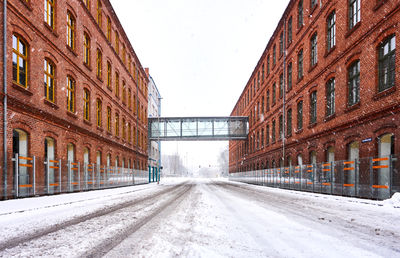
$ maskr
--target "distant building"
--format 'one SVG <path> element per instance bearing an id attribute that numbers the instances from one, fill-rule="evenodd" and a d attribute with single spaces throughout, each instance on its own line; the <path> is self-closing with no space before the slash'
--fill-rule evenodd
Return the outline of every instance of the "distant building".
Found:
<path id="1" fill-rule="evenodd" d="M 229 141 L 229 172 L 235 172 L 346 160 L 357 160 L 367 157 L 387 156 L 400 153 L 400 83 L 400 62 L 396 47 L 400 45 L 399 23 L 400 19 L 400 6 L 398 0 L 376 1 L 348 0 L 327 1 L 291 0 L 288 5 L 236 104 L 231 112 L 231 116 L 249 116 L 249 133 L 247 141 Z M 370 175 L 363 175 L 359 177 L 369 179 Z"/>
<path id="2" fill-rule="evenodd" d="M 32 194 L 35 187 L 37 193 L 58 191 L 62 186 L 58 182 L 66 182 L 72 178 L 83 178 L 83 170 L 73 170 L 73 177 L 67 174 L 67 164 L 84 164 L 89 172 L 92 166 L 104 167 L 134 168 L 147 171 L 147 88 L 148 78 L 109 0 L 84 1 L 78 0 L 55 1 L 51 0 L 7 0 L 7 40 L 6 51 L 7 59 L 5 63 L 7 72 L 7 138 L 5 143 L 1 137 L 1 145 L 6 148 L 7 160 L 3 158 L 3 147 L 0 151 L 3 171 L 0 175 L 0 190 L 7 196 L 15 196 L 16 183 L 20 185 L 21 190 L 20 195 Z M 18 154 L 20 162 L 19 178 L 15 178 L 15 163 L 12 159 Z M 2 126 L 6 123 L 3 118 L 4 107 L 3 103 L 4 91 L 0 105 Z M 36 175 L 32 174 L 32 163 L 35 156 Z M 4 15 L 3 8 L 0 8 L 0 18 Z M 46 168 L 45 160 L 50 160 L 50 165 Z M 61 165 L 61 173 L 56 172 Z M 117 174 L 121 169 L 114 169 Z M 44 189 L 47 183 L 49 189 Z M 2 68 L 0 77 L 3 78 Z"/>
<path id="3" fill-rule="evenodd" d="M 157 87 L 154 81 L 149 72 L 149 68 L 145 68 L 146 73 L 148 77 L 149 82 L 148 83 L 148 117 L 152 118 L 161 116 L 161 96 Z M 149 145 L 148 154 L 149 163 L 148 163 L 151 174 L 158 174 L 156 173 L 161 166 L 161 143 L 154 141 L 150 141 Z"/>

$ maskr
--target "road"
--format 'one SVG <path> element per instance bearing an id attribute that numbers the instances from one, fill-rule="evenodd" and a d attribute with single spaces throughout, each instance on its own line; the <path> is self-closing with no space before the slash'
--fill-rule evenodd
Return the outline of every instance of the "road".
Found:
<path id="1" fill-rule="evenodd" d="M 23 257 L 49 256 L 72 257 L 249 257 L 334 257 L 342 256 L 359 257 L 400 257 L 400 209 L 379 202 L 290 191 L 242 184 L 224 180 L 198 179 L 175 181 L 158 185 L 148 185 L 136 190 L 132 187 L 121 193 L 109 192 L 103 196 L 99 193 L 96 198 L 84 198 L 77 201 L 63 202 L 54 206 L 47 205 L 29 209 L 0 213 L 0 257 L 18 256 Z"/>

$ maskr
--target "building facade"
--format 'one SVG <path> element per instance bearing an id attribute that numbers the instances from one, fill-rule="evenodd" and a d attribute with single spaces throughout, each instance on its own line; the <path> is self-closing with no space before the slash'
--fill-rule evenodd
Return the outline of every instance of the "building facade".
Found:
<path id="1" fill-rule="evenodd" d="M 374 0 L 370 1 L 358 0 L 291 0 L 287 7 L 234 108 L 231 116 L 249 116 L 249 133 L 247 141 L 229 141 L 229 170 L 233 172 L 344 160 L 353 160 L 365 157 L 374 157 L 400 153 L 400 110 L 399 75 L 400 63 L 396 48 L 400 43 L 399 27 L 400 17 L 400 2 L 396 0 Z"/>
<path id="2" fill-rule="evenodd" d="M 149 80 L 148 87 L 148 117 L 161 117 L 161 96 L 159 91 L 152 77 L 149 72 L 148 68 L 145 69 Z M 152 180 L 156 180 L 156 175 L 159 175 L 161 164 L 161 141 L 150 141 L 148 149 L 149 149 L 148 153 L 149 161 L 149 169 L 152 175 Z"/>
<path id="3" fill-rule="evenodd" d="M 2 138 L 2 143 L 6 150 L 6 160 L 2 158 L 1 188 L 6 196 L 12 196 L 15 188 L 14 167 L 15 163 L 12 159 L 18 154 L 23 163 L 28 163 L 36 156 L 36 185 L 44 185 L 44 180 L 57 181 L 59 175 L 46 175 L 44 160 L 55 160 L 147 170 L 147 90 L 148 78 L 111 5 L 108 0 L 13 0 L 7 1 L 6 32 L 6 62 L 7 111 L 4 105 L 5 90 L 2 90 L 1 114 L 6 114 L 6 120 L 1 118 L 2 124 L 7 123 L 5 143 Z M 19 183 L 29 185 L 33 179 L 28 169 L 19 171 Z M 60 174 L 64 181 L 68 175 Z M 1 18 L 5 13 L 1 9 Z"/>

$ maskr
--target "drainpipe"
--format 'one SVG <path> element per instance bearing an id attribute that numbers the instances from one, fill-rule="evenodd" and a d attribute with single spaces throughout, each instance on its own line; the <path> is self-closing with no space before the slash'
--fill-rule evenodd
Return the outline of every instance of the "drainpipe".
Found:
<path id="1" fill-rule="evenodd" d="M 4 93 L 3 102 L 3 157 L 3 179 L 4 185 L 3 187 L 4 193 L 3 195 L 4 199 L 7 199 L 7 167 L 8 169 L 7 162 L 7 68 L 7 60 L 6 56 L 7 48 L 7 0 L 3 0 L 3 95 Z"/>
<path id="2" fill-rule="evenodd" d="M 158 140 L 158 183 L 157 181 L 158 185 L 160 181 L 161 167 L 161 152 L 160 135 L 161 131 L 160 126 L 161 106 L 161 99 L 162 99 L 159 93 L 158 91 L 158 127 L 159 127 Z M 157 88 L 157 92 L 158 90 Z"/>
<path id="3" fill-rule="evenodd" d="M 285 167 L 285 153 L 286 127 L 286 106 L 285 108 L 286 100 L 286 50 L 287 52 L 286 45 L 286 16 L 284 19 L 283 42 L 283 106 L 282 111 L 283 109 L 282 120 L 282 131 L 283 129 L 282 136 L 282 155 L 283 167 Z"/>

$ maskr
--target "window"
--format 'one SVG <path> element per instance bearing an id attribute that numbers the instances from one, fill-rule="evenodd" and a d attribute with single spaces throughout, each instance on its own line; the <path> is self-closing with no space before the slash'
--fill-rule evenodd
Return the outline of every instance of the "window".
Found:
<path id="1" fill-rule="evenodd" d="M 317 0 L 311 0 L 310 5 L 312 10 L 317 4 Z"/>
<path id="2" fill-rule="evenodd" d="M 75 20 L 74 18 L 70 12 L 68 12 L 67 15 L 67 44 L 70 48 L 74 50 L 75 48 Z"/>
<path id="3" fill-rule="evenodd" d="M 125 65 L 126 63 L 126 49 L 125 45 L 123 45 L 122 50 L 122 60 Z"/>
<path id="4" fill-rule="evenodd" d="M 87 33 L 84 33 L 84 63 L 89 66 L 90 66 L 90 39 Z"/>
<path id="5" fill-rule="evenodd" d="M 314 165 L 317 163 L 317 155 L 315 150 L 314 150 L 312 151 L 311 151 L 309 155 L 310 155 L 310 163 Z"/>
<path id="6" fill-rule="evenodd" d="M 122 137 L 125 141 L 126 139 L 126 122 L 124 117 L 122 120 Z"/>
<path id="7" fill-rule="evenodd" d="M 85 5 L 88 9 L 90 12 L 90 0 L 84 0 Z"/>
<path id="8" fill-rule="evenodd" d="M 266 101 L 266 111 L 269 111 L 270 107 L 270 94 L 269 90 L 267 90 Z"/>
<path id="9" fill-rule="evenodd" d="M 310 50 L 311 48 L 310 57 L 310 61 L 311 67 L 315 66 L 317 63 L 317 33 L 315 33 L 312 37 L 310 43 Z"/>
<path id="10" fill-rule="evenodd" d="M 287 126 L 287 134 L 289 137 L 292 133 L 292 109 L 289 109 L 287 112 L 287 122 L 286 120 Z"/>
<path id="11" fill-rule="evenodd" d="M 111 20 L 110 17 L 107 16 L 107 38 L 110 43 L 111 41 L 111 26 L 112 28 L 111 24 Z"/>
<path id="12" fill-rule="evenodd" d="M 137 145 L 137 131 L 135 126 L 133 129 L 133 144 L 136 145 Z"/>
<path id="13" fill-rule="evenodd" d="M 383 91 L 394 86 L 395 84 L 395 46 L 395 35 L 391 35 L 380 44 L 379 49 L 379 92 Z"/>
<path id="14" fill-rule="evenodd" d="M 360 98 L 359 94 L 360 86 L 360 61 L 358 60 L 353 63 L 350 66 L 348 70 L 348 79 L 349 77 L 348 86 L 349 93 L 348 98 L 348 105 L 351 106 L 359 102 Z"/>
<path id="15" fill-rule="evenodd" d="M 272 125 L 272 129 L 271 133 L 272 135 L 272 142 L 273 144 L 276 140 L 275 130 L 276 128 L 276 124 L 275 120 L 273 120 Z"/>
<path id="16" fill-rule="evenodd" d="M 298 80 L 299 80 L 303 78 L 303 50 L 301 49 L 298 54 Z"/>
<path id="17" fill-rule="evenodd" d="M 274 83 L 272 89 L 272 104 L 274 105 L 276 102 L 276 83 Z"/>
<path id="18" fill-rule="evenodd" d="M 87 121 L 91 120 L 90 119 L 90 93 L 88 89 L 84 89 L 83 99 L 84 101 L 84 106 L 83 108 L 84 118 Z"/>
<path id="19" fill-rule="evenodd" d="M 288 36 L 287 34 L 288 38 L 288 46 L 292 41 L 292 25 L 293 27 L 292 22 L 292 17 L 290 17 L 288 21 Z"/>
<path id="20" fill-rule="evenodd" d="M 335 40 L 336 28 L 335 30 L 336 15 L 334 10 L 328 17 L 327 20 L 327 51 L 329 52 L 335 45 L 336 44 Z"/>
<path id="21" fill-rule="evenodd" d="M 264 82 L 265 72 L 265 66 L 263 62 L 262 67 L 262 73 L 261 78 L 262 82 Z"/>
<path id="22" fill-rule="evenodd" d="M 100 168 L 101 163 L 102 165 L 102 155 L 101 151 L 97 151 L 96 154 L 96 164 L 98 167 L 99 170 Z"/>
<path id="23" fill-rule="evenodd" d="M 274 45 L 273 48 L 273 66 L 275 66 L 276 62 L 276 45 Z"/>
<path id="24" fill-rule="evenodd" d="M 97 3 L 97 22 L 100 28 L 102 28 L 102 4 L 100 0 L 98 0 Z"/>
<path id="25" fill-rule="evenodd" d="M 257 90 L 259 90 L 260 86 L 260 71 L 258 71 L 257 82 Z"/>
<path id="26" fill-rule="evenodd" d="M 67 146 L 67 160 L 70 162 L 74 162 L 75 160 L 75 145 L 71 143 L 68 143 Z"/>
<path id="27" fill-rule="evenodd" d="M 268 54 L 267 59 L 267 73 L 269 76 L 270 72 L 270 57 Z"/>
<path id="28" fill-rule="evenodd" d="M 267 125 L 266 130 L 266 144 L 268 145 L 270 141 L 269 130 L 269 125 Z"/>
<path id="29" fill-rule="evenodd" d="M 72 78 L 68 76 L 67 79 L 67 110 L 70 112 L 75 112 L 75 82 Z"/>
<path id="30" fill-rule="evenodd" d="M 111 132 L 111 108 L 109 107 L 107 107 L 107 131 L 110 132 Z"/>
<path id="31" fill-rule="evenodd" d="M 281 57 L 283 54 L 284 49 L 283 48 L 283 39 L 284 41 L 283 36 L 283 32 L 280 33 L 279 50 L 279 53 Z"/>
<path id="32" fill-rule="evenodd" d="M 115 74 L 115 96 L 119 97 L 119 75 L 117 71 Z"/>
<path id="33" fill-rule="evenodd" d="M 96 122 L 98 127 L 101 127 L 102 125 L 102 101 L 99 99 L 97 99 L 96 104 Z"/>
<path id="34" fill-rule="evenodd" d="M 112 71 L 111 64 L 108 60 L 107 62 L 107 87 L 110 88 L 111 88 L 112 80 Z"/>
<path id="35" fill-rule="evenodd" d="M 126 104 L 126 85 L 124 79 L 122 82 L 122 103 L 125 104 Z"/>
<path id="36" fill-rule="evenodd" d="M 327 149 L 326 154 L 326 161 L 330 163 L 334 162 L 335 160 L 335 148 L 333 146 L 329 146 Z"/>
<path id="37" fill-rule="evenodd" d="M 292 63 L 290 63 L 288 64 L 287 73 L 287 87 L 289 91 L 292 87 Z"/>
<path id="38" fill-rule="evenodd" d="M 13 81 L 19 85 L 25 87 L 23 88 L 27 88 L 27 80 L 28 76 L 27 65 L 27 45 L 19 36 L 15 35 L 13 35 L 13 51 L 12 55 L 13 69 Z"/>
<path id="39" fill-rule="evenodd" d="M 300 0 L 298 6 L 298 28 L 301 28 L 303 25 L 303 0 Z"/>
<path id="40" fill-rule="evenodd" d="M 131 68 L 132 64 L 132 60 L 130 55 L 128 55 L 128 68 L 130 75 L 132 72 L 132 66 Z"/>
<path id="41" fill-rule="evenodd" d="M 55 0 L 45 0 L 44 3 L 44 17 L 45 23 L 53 29 L 54 29 L 54 25 L 55 9 Z"/>
<path id="42" fill-rule="evenodd" d="M 128 107 L 131 111 L 132 107 L 132 95 L 130 87 L 128 90 Z"/>
<path id="43" fill-rule="evenodd" d="M 97 51 L 97 77 L 101 79 L 102 77 L 102 54 L 100 50 L 98 48 Z"/>
<path id="44" fill-rule="evenodd" d="M 115 135 L 118 136 L 119 136 L 119 115 L 117 112 L 115 115 Z"/>
<path id="45" fill-rule="evenodd" d="M 261 103 L 261 114 L 264 114 L 264 96 L 262 96 Z"/>
<path id="46" fill-rule="evenodd" d="M 360 0 L 349 0 L 349 29 L 352 29 L 360 20 L 360 9 L 361 5 L 360 4 Z"/>
<path id="47" fill-rule="evenodd" d="M 53 63 L 50 60 L 46 59 L 44 61 L 44 93 L 46 100 L 51 101 L 49 102 L 54 102 L 54 90 L 55 84 L 54 86 L 55 74 L 55 67 Z"/>
<path id="48" fill-rule="evenodd" d="M 261 148 L 264 148 L 264 130 L 262 127 L 261 132 Z"/>
<path id="49" fill-rule="evenodd" d="M 131 125 L 132 124 L 128 123 L 128 142 L 131 143 L 132 141 L 132 130 Z"/>
<path id="50" fill-rule="evenodd" d="M 283 137 L 283 117 L 281 114 L 279 117 L 279 132 L 278 139 L 282 139 Z"/>
<path id="51" fill-rule="evenodd" d="M 310 124 L 312 124 L 316 123 L 317 119 L 317 91 L 313 91 L 310 96 Z"/>
<path id="52" fill-rule="evenodd" d="M 117 54 L 118 56 L 119 54 L 119 35 L 117 31 L 115 31 L 115 50 Z"/>
<path id="53" fill-rule="evenodd" d="M 283 74 L 280 74 L 279 81 L 279 98 L 282 98 L 283 97 L 284 85 L 283 78 Z"/>
<path id="54" fill-rule="evenodd" d="M 335 79 L 333 78 L 329 80 L 326 85 L 326 116 L 328 117 L 334 114 L 335 112 Z"/>

